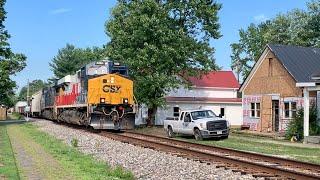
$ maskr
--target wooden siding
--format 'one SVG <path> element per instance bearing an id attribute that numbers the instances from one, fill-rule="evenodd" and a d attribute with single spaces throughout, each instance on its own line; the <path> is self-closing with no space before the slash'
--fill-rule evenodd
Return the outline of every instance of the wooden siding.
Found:
<path id="1" fill-rule="evenodd" d="M 281 97 L 302 97 L 302 90 L 296 87 L 296 83 L 292 76 L 288 72 L 282 64 L 276 58 L 273 53 L 269 50 L 266 57 L 262 62 L 260 66 L 255 73 L 244 90 L 244 95 L 252 95 L 275 94 L 280 94 Z M 271 62 L 269 64 L 269 58 L 272 58 Z"/>
<path id="2" fill-rule="evenodd" d="M 272 131 L 272 97 L 267 95 L 263 95 L 265 96 L 262 96 L 261 108 L 261 119 L 259 125 L 260 131 L 265 132 Z"/>

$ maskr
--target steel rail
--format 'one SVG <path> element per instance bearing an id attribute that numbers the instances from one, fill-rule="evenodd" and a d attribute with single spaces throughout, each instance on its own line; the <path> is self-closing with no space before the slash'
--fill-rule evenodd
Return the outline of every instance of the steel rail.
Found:
<path id="1" fill-rule="evenodd" d="M 192 159 L 194 159 L 213 162 L 217 162 L 221 163 L 226 164 L 227 167 L 232 167 L 229 169 L 234 169 L 238 171 L 241 169 L 249 174 L 253 174 L 257 177 L 270 177 L 292 179 L 320 179 L 320 176 L 315 175 L 313 174 L 305 173 L 289 169 L 280 168 L 276 166 L 262 164 L 253 161 L 240 159 L 220 154 L 214 154 L 206 152 L 200 150 L 190 149 L 190 147 L 183 147 L 175 145 L 173 142 L 183 142 L 185 141 L 176 140 L 160 137 L 162 140 L 165 139 L 169 142 L 166 142 L 166 143 L 149 140 L 146 138 L 143 139 L 131 136 L 125 134 L 143 135 L 145 134 L 135 133 L 128 133 L 118 134 L 103 132 L 101 135 L 123 142 L 132 144 L 161 151 L 170 152 L 178 152 Z M 197 145 L 192 143 L 186 143 L 189 145 Z M 152 137 L 158 137 L 160 136 L 151 136 Z M 150 135 L 146 135 L 147 138 Z M 242 151 L 241 151 L 243 153 L 247 153 Z"/>
<path id="2" fill-rule="evenodd" d="M 203 148 L 201 149 L 212 151 L 224 153 L 228 153 L 236 156 L 245 157 L 252 159 L 255 159 L 282 165 L 287 166 L 300 167 L 306 170 L 317 171 L 320 175 L 320 165 L 312 163 L 299 161 L 291 159 L 286 159 L 279 157 L 267 155 L 251 152 L 244 151 L 221 147 L 215 146 L 206 145 L 193 143 L 181 140 L 152 135 L 133 132 L 124 132 L 127 134 L 137 135 L 142 136 L 159 139 L 166 141 L 168 141 L 191 147 L 198 148 Z"/>

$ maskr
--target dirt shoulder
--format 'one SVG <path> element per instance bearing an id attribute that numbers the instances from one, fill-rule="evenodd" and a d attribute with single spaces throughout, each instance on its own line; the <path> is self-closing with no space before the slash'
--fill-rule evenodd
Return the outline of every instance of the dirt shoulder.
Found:
<path id="1" fill-rule="evenodd" d="M 50 154 L 45 151 L 41 145 L 32 140 L 29 135 L 25 133 L 16 125 L 9 125 L 8 128 L 8 134 L 11 140 L 13 149 L 17 162 L 21 178 L 24 179 L 75 179 L 67 172 L 64 169 L 58 161 Z"/>

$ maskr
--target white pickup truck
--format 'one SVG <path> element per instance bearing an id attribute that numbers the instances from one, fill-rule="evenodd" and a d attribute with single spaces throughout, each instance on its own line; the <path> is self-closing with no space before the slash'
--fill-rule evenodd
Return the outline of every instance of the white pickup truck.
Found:
<path id="1" fill-rule="evenodd" d="M 164 122 L 164 127 L 167 133 L 168 137 L 173 138 L 176 134 L 189 135 L 194 135 L 196 140 L 201 140 L 205 138 L 215 137 L 228 138 L 230 125 L 228 121 L 224 119 L 217 116 L 213 111 L 209 110 L 187 110 L 185 111 L 180 111 L 179 117 L 168 117 Z"/>

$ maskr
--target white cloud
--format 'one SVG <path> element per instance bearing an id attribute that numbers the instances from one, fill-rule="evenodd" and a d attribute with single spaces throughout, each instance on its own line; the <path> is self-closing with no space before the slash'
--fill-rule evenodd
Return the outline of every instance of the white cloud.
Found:
<path id="1" fill-rule="evenodd" d="M 53 15 L 61 14 L 66 13 L 71 11 L 71 9 L 67 8 L 59 8 L 57 9 L 51 10 L 49 13 Z"/>
<path id="2" fill-rule="evenodd" d="M 269 19 L 263 14 L 259 14 L 261 15 L 254 16 L 254 20 L 257 22 L 263 22 Z"/>

